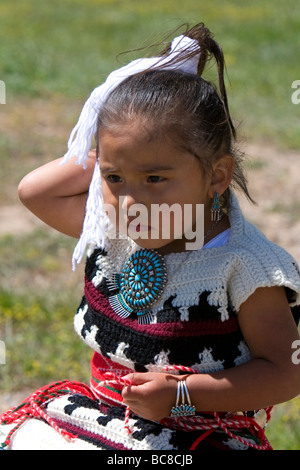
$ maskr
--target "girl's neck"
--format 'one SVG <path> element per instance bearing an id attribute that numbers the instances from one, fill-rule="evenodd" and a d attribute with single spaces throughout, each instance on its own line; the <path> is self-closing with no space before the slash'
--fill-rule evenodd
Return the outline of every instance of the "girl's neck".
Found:
<path id="1" fill-rule="evenodd" d="M 205 236 L 205 244 L 230 227 L 230 222 L 228 217 L 225 213 L 219 223 L 215 224 L 215 226 L 213 222 L 207 223 L 205 225 L 204 238 Z M 182 238 L 174 241 L 157 249 L 160 254 L 165 255 L 172 253 L 187 251 L 184 247 L 186 242 L 191 242 L 191 240 L 186 240 Z"/>

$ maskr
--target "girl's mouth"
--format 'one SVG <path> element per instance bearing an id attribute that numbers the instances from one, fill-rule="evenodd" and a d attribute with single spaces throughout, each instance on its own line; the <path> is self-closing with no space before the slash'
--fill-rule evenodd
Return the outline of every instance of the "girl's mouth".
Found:
<path id="1" fill-rule="evenodd" d="M 151 231 L 152 226 L 138 224 L 136 225 L 131 226 L 131 230 L 132 229 L 137 232 L 139 233 L 142 232 L 146 232 Z"/>

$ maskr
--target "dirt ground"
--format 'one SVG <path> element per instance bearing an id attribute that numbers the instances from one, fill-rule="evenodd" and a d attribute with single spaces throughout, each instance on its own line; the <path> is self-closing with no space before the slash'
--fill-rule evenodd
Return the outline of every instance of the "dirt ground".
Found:
<path id="1" fill-rule="evenodd" d="M 282 151 L 269 145 L 255 145 L 251 144 L 244 149 L 249 158 L 248 170 L 249 190 L 257 205 L 252 205 L 241 195 L 240 202 L 246 217 L 260 228 L 270 239 L 283 247 L 293 255 L 300 265 L 300 188 L 299 183 L 300 153 L 295 151 Z M 0 207 L 0 236 L 7 234 L 16 234 L 28 232 L 42 224 L 17 201 L 14 205 Z M 0 398 L 0 413 L 19 403 L 30 391 L 3 394 Z"/>
<path id="2" fill-rule="evenodd" d="M 251 160 L 248 175 L 250 192 L 257 203 L 258 204 L 254 206 L 246 201 L 244 197 L 240 198 L 241 205 L 247 218 L 261 229 L 271 240 L 280 245 L 292 254 L 300 264 L 300 187 L 299 183 L 300 167 L 300 151 L 281 151 L 270 146 L 249 145 L 247 148 L 247 154 Z"/>

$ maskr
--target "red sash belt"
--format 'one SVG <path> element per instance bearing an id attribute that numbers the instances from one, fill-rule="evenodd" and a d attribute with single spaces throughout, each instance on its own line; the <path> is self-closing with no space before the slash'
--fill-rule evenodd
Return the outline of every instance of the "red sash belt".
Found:
<path id="1" fill-rule="evenodd" d="M 115 406 L 117 405 L 124 406 L 121 393 L 124 386 L 124 384 L 121 379 L 119 382 L 115 381 L 109 381 L 110 373 L 117 377 L 121 378 L 126 375 L 133 372 L 132 370 L 114 362 L 109 359 L 104 357 L 97 353 L 94 353 L 91 363 L 91 388 L 93 392 L 98 398 L 107 403 Z"/>

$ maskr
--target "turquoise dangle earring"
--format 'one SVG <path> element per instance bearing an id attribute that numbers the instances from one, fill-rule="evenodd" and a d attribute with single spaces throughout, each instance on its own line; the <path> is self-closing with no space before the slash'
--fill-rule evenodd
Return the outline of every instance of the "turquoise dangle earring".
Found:
<path id="1" fill-rule="evenodd" d="M 214 196 L 214 197 L 211 210 L 211 221 L 215 221 L 218 222 L 221 220 L 222 216 L 222 211 L 220 206 L 220 202 L 218 192 L 216 192 Z"/>

